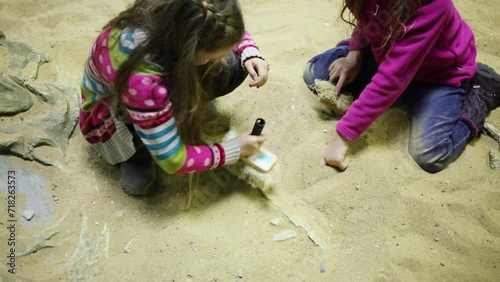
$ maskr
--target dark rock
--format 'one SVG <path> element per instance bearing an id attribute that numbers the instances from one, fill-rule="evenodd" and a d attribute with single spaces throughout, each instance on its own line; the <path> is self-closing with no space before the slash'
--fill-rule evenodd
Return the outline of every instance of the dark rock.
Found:
<path id="1" fill-rule="evenodd" d="M 0 116 L 13 115 L 29 110 L 33 105 L 33 103 L 30 92 L 24 88 L 23 88 L 9 78 L 4 76 L 0 74 Z"/>

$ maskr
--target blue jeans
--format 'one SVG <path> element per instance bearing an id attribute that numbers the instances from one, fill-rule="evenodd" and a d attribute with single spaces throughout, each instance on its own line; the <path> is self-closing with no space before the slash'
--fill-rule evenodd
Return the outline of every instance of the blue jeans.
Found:
<path id="1" fill-rule="evenodd" d="M 410 117 L 411 128 L 409 139 L 409 152 L 417 164 L 426 171 L 432 173 L 441 171 L 457 158 L 464 149 L 469 139 L 471 131 L 467 124 L 459 119 L 461 111 L 467 92 L 464 87 L 455 87 L 417 83 L 413 82 L 407 88 L 402 95 L 402 101 L 406 102 Z M 314 79 L 329 80 L 329 73 L 328 68 L 332 62 L 339 58 L 347 56 L 349 51 L 347 45 L 340 45 L 314 57 L 306 65 L 303 77 L 305 82 L 309 87 L 314 84 Z M 364 56 L 360 72 L 354 81 L 342 89 L 351 92 L 356 99 L 377 71 L 377 65 L 371 53 L 368 53 Z"/>

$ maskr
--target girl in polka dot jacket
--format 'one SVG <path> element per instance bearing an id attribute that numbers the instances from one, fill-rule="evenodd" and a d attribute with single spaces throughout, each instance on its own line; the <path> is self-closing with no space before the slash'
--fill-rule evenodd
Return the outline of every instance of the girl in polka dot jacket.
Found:
<path id="1" fill-rule="evenodd" d="M 156 188 L 154 167 L 151 158 L 166 172 L 172 174 L 183 174 L 208 170 L 236 162 L 242 156 L 248 156 L 256 152 L 265 140 L 263 136 L 252 136 L 248 131 L 229 141 L 208 145 L 187 145 L 201 144 L 202 124 L 216 111 L 210 101 L 232 91 L 243 82 L 248 73 L 252 77 L 251 87 L 260 87 L 266 83 L 268 67 L 252 37 L 244 30 L 244 22 L 237 0 L 137 0 L 131 7 L 121 13 L 107 24 L 93 45 L 84 72 L 81 90 L 83 103 L 80 113 L 79 126 L 85 138 L 109 164 L 120 164 L 122 174 L 120 182 L 126 192 L 136 195 L 151 194 Z"/>

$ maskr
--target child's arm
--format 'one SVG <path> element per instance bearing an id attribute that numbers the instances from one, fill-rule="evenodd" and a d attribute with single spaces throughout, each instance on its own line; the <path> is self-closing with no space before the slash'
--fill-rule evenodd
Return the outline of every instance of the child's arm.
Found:
<path id="1" fill-rule="evenodd" d="M 444 25 L 446 24 L 452 8 L 452 4 L 450 0 L 436 0 L 420 8 L 417 12 L 420 15 L 405 26 L 405 33 L 391 48 L 387 53 L 384 61 L 379 65 L 378 70 L 372 80 L 363 91 L 360 96 L 350 107 L 348 111 L 336 125 L 336 129 L 342 136 L 351 141 L 355 139 L 361 134 L 388 108 L 397 100 L 411 82 L 426 56 L 436 43 L 439 38 Z"/>
<path id="2" fill-rule="evenodd" d="M 240 58 L 241 66 L 248 72 L 251 77 L 253 81 L 248 85 L 251 87 L 256 87 L 258 88 L 262 86 L 267 82 L 269 66 L 265 59 L 262 56 L 257 45 L 249 33 L 245 31 L 240 42 L 234 46 L 233 51 L 237 53 Z"/>
<path id="3" fill-rule="evenodd" d="M 194 146 L 184 144 L 179 136 L 171 103 L 168 97 L 169 92 L 161 77 L 157 74 L 135 73 L 129 79 L 129 87 L 127 92 L 121 95 L 120 100 L 126 107 L 136 130 L 142 141 L 146 146 L 157 163 L 162 169 L 171 174 L 181 174 L 207 170 L 236 162 L 240 156 L 240 147 L 236 139 L 230 140 L 220 144 Z"/>
<path id="4" fill-rule="evenodd" d="M 365 36 L 361 28 L 357 25 L 356 25 L 351 36 L 351 40 L 349 42 L 349 51 L 364 51 L 368 50 L 370 45 Z"/>
<path id="5" fill-rule="evenodd" d="M 239 55 L 241 62 L 243 68 L 244 64 L 248 59 L 257 57 L 258 58 L 264 59 L 260 52 L 259 48 L 257 44 L 253 39 L 250 34 L 246 31 L 245 31 L 240 42 L 236 45 L 233 47 L 233 51 L 237 53 Z"/>

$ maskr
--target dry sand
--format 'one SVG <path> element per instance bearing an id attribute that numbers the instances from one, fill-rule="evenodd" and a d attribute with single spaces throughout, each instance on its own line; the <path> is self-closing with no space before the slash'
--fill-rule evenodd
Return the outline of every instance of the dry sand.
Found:
<path id="1" fill-rule="evenodd" d="M 469 144 L 460 158 L 440 174 L 428 174 L 419 169 L 407 152 L 409 117 L 402 109 L 390 108 L 351 148 L 350 167 L 344 172 L 318 168 L 319 159 L 336 121 L 325 120 L 318 111 L 322 107 L 304 85 L 301 76 L 304 64 L 312 56 L 329 48 L 349 34 L 348 27 L 338 20 L 340 0 L 281 1 L 241 0 L 247 25 L 271 65 L 269 81 L 265 87 L 257 90 L 243 86 L 217 103 L 222 115 L 230 117 L 231 126 L 239 131 L 249 128 L 258 116 L 267 120 L 264 132 L 269 138 L 265 146 L 279 157 L 280 178 L 277 190 L 268 200 L 259 192 L 221 170 L 202 174 L 189 211 L 185 209 L 187 201 L 187 177 L 164 177 L 161 191 L 151 197 L 139 198 L 127 196 L 118 185 L 119 169 L 105 164 L 87 145 L 79 133 L 70 139 L 63 168 L 49 167 L 12 157 L 2 159 L 3 170 L 17 170 L 19 184 L 30 190 L 37 184 L 40 190 L 36 200 L 46 204 L 29 208 L 30 198 L 21 194 L 17 197 L 18 223 L 16 232 L 18 248 L 53 246 L 16 259 L 16 275 L 7 272 L 7 213 L 4 193 L 0 207 L 0 277 L 25 281 L 87 280 L 100 281 L 472 281 L 500 281 L 500 172 L 488 168 L 488 151 L 499 147 L 491 138 L 484 136 Z M 1 0 L 0 5 L 0 28 L 8 39 L 27 43 L 36 50 L 49 53 L 53 61 L 42 66 L 37 80 L 78 85 L 84 61 L 95 37 L 104 23 L 128 5 L 130 1 L 21 0 L 13 1 Z M 500 71 L 500 8 L 497 0 L 455 0 L 457 6 L 476 34 L 480 60 Z M 38 224 L 29 224 L 20 217 L 20 212 L 28 208 L 35 209 L 39 218 L 45 211 L 47 220 Z M 272 242 L 273 235 L 288 229 L 295 230 L 297 237 L 281 242 Z M 489 122 L 500 128 L 500 109 L 488 116 Z M 16 124 L 21 121 L 15 117 L 2 119 L 2 123 Z M 278 227 L 268 223 L 275 218 L 282 218 Z M 303 225 L 296 227 L 288 218 Z"/>

